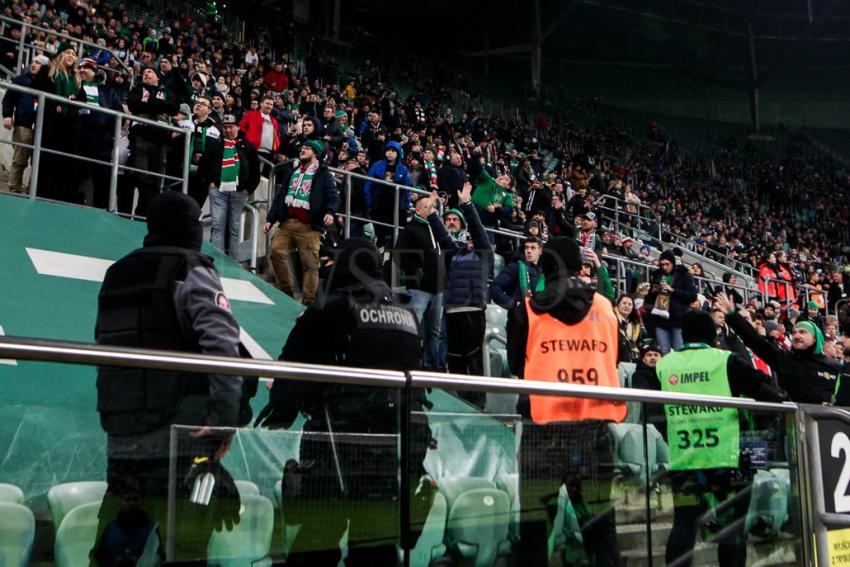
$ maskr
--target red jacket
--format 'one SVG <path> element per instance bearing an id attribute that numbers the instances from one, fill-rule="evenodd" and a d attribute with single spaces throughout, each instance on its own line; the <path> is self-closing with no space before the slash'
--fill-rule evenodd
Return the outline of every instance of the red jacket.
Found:
<path id="1" fill-rule="evenodd" d="M 239 125 L 239 127 L 243 134 L 245 140 L 252 144 L 256 150 L 260 150 L 260 146 L 262 139 L 262 133 L 264 120 L 259 109 L 257 110 L 249 111 L 245 113 Z M 272 151 L 277 154 L 280 145 L 280 139 L 279 126 L 277 120 L 272 116 L 270 116 L 274 137 Z"/>
<path id="2" fill-rule="evenodd" d="M 273 70 L 269 70 L 264 76 L 263 80 L 268 89 L 275 92 L 281 92 L 288 89 L 288 77 L 285 72 L 277 72 Z"/>

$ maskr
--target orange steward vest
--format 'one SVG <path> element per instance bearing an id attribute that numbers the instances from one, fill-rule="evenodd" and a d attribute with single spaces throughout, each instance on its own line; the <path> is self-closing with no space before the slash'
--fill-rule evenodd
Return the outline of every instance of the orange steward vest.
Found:
<path id="1" fill-rule="evenodd" d="M 591 307 L 583 320 L 574 325 L 567 325 L 547 313 L 535 313 L 526 298 L 526 307 L 529 324 L 524 379 L 531 380 L 594 386 L 620 387 L 617 369 L 617 355 L 619 326 L 610 301 L 596 292 Z M 623 422 L 627 413 L 627 404 L 618 401 L 536 395 L 530 395 L 531 415 L 534 422 L 540 424 L 565 421 L 600 420 Z"/>

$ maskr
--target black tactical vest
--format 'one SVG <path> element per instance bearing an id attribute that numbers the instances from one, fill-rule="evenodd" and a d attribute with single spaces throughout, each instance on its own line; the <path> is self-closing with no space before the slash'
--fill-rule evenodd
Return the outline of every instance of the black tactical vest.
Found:
<path id="1" fill-rule="evenodd" d="M 148 348 L 197 353 L 201 350 L 196 338 L 184 336 L 180 328 L 174 300 L 176 282 L 183 281 L 190 270 L 198 266 L 213 266 L 213 260 L 189 249 L 173 247 L 148 247 L 136 250 L 110 267 L 106 274 L 98 299 L 96 342 L 101 345 Z M 108 434 L 123 436 L 149 433 L 169 423 L 182 397 L 195 394 L 204 395 L 209 389 L 206 375 L 172 371 L 102 366 L 98 368 L 97 384 L 98 398 L 97 405 L 102 426 Z"/>

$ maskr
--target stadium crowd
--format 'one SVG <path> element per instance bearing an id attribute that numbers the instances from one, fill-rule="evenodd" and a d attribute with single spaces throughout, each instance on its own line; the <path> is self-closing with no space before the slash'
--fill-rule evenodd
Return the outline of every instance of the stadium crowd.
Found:
<path id="1" fill-rule="evenodd" d="M 387 252 L 393 248 L 421 319 L 430 327 L 430 367 L 446 368 L 444 314 L 475 312 L 476 339 L 482 334 L 487 300 L 512 309 L 536 284 L 541 246 L 555 235 L 573 236 L 588 250 L 583 275 L 614 301 L 623 329 L 622 360 L 637 362 L 644 338 L 654 339 L 663 353 L 681 344 L 680 319 L 692 307 L 713 311 L 716 292 L 735 290 L 731 271 L 720 283 L 693 277 L 705 275 L 700 264 L 686 265 L 681 254 L 652 237 L 661 223 L 662 234 L 680 235 L 700 254 L 711 250 L 758 267 L 760 290 L 769 301 L 743 304 L 757 328 L 785 349 L 796 320 L 813 318 L 825 335 L 825 353 L 842 359 L 840 322 L 831 314 L 850 291 L 845 282 L 845 249 L 841 229 L 850 209 L 831 197 L 846 194 L 846 179 L 827 175 L 829 163 L 791 157 L 780 164 L 730 142 L 713 159 L 721 171 L 711 179 L 674 143 L 665 142 L 655 122 L 646 136 L 635 136 L 613 123 L 602 122 L 590 129 L 576 128 L 562 113 L 534 110 L 512 117 L 488 116 L 472 107 L 462 113 L 446 104 L 444 83 L 419 74 L 415 82 L 427 93 L 400 98 L 390 79 L 414 81 L 407 72 L 367 61 L 353 72 L 341 74 L 331 56 L 312 56 L 299 68 L 286 52 L 273 59 L 268 44 L 235 42 L 213 21 L 206 23 L 168 13 L 159 29 L 140 19 L 132 22 L 125 8 L 96 0 L 58 1 L 10 0 L 2 13 L 45 30 L 28 29 L 25 41 L 34 46 L 31 66 L 14 83 L 191 130 L 190 193 L 201 205 L 210 197 L 214 244 L 223 249 L 239 232 L 239 212 L 272 164 L 299 159 L 301 167 L 283 166 L 277 178 L 277 197 L 268 212 L 272 265 L 280 287 L 291 294 L 302 278 L 302 300 L 309 303 L 343 234 L 344 186 L 328 166 L 418 189 L 400 195 L 398 217 L 407 226 L 398 243 L 392 242 L 394 191 L 356 177 L 351 184 L 352 235 L 369 235 Z M 109 161 L 113 144 L 111 120 L 95 112 L 52 104 L 45 114 L 44 147 Z M 182 141 L 170 132 L 126 121 L 121 135 L 122 162 L 139 169 L 179 177 L 182 173 Z M 45 155 L 41 166 L 69 174 L 40 178 L 39 195 L 81 203 L 80 183 L 91 177 L 94 206 L 107 207 L 109 166 L 80 167 L 62 155 Z M 480 277 L 457 259 L 447 261 L 465 268 L 432 270 L 440 261 L 439 227 L 455 242 L 467 242 L 484 267 L 486 281 L 449 299 L 460 280 Z M 147 201 L 164 186 L 160 178 L 127 172 L 119 176 L 118 211 L 144 215 Z M 32 98 L 9 90 L 3 102 L 4 125 L 18 142 L 30 143 L 35 115 Z M 14 69 L 21 29 L 6 22 L 3 26 L 2 64 Z M 21 193 L 30 150 L 17 146 L 10 174 L 10 189 Z M 604 194 L 620 198 L 622 211 L 635 215 L 616 227 L 597 204 Z M 653 269 L 617 271 L 614 256 L 649 265 Z M 521 233 L 523 240 L 501 233 L 482 242 L 477 227 Z M 289 266 L 292 249 L 297 250 L 305 277 L 295 277 Z M 490 274 L 493 249 L 508 261 L 502 270 Z M 421 263 L 402 257 L 409 248 L 428 251 Z M 734 346 L 736 334 L 719 323 L 720 340 Z M 444 213 L 438 228 L 429 216 L 435 206 Z M 94 45 L 77 46 L 57 34 L 66 34 Z M 615 299 L 613 284 L 621 280 L 625 295 Z M 472 186 L 468 203 L 462 199 L 467 182 Z M 732 189 L 735 177 L 749 190 Z M 795 289 L 808 284 L 809 294 Z"/>

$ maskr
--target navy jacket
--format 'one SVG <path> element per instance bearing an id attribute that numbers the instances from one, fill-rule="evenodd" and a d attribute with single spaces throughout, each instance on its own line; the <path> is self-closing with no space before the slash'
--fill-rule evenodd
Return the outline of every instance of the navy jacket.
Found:
<path id="1" fill-rule="evenodd" d="M 467 221 L 469 233 L 472 237 L 474 249 L 468 250 L 466 241 L 456 241 L 448 232 L 437 214 L 430 215 L 428 220 L 444 252 L 447 265 L 447 272 L 444 293 L 444 303 L 447 309 L 455 307 L 473 307 L 484 309 L 488 301 L 487 278 L 492 269 L 493 257 L 490 241 L 473 204 L 471 202 L 459 206 Z"/>
<path id="2" fill-rule="evenodd" d="M 313 229 L 323 233 L 325 229 L 323 218 L 326 214 L 334 214 L 338 211 L 339 203 L 339 195 L 335 179 L 326 166 L 320 165 L 314 176 L 310 196 L 310 224 Z M 284 172 L 266 221 L 272 224 L 287 219 L 289 215 L 285 200 L 291 179 L 296 167 Z"/>
<path id="3" fill-rule="evenodd" d="M 509 310 L 513 308 L 522 301 L 522 288 L 520 280 L 519 261 L 509 263 L 495 278 L 490 285 L 490 299 L 495 303 L 504 308 Z M 538 266 L 526 263 L 529 282 L 529 290 L 533 291 L 542 272 Z"/>
<path id="4" fill-rule="evenodd" d="M 35 106 L 37 101 L 36 97 L 24 94 L 14 90 L 9 89 L 3 98 L 2 105 L 2 114 L 3 118 L 12 117 L 16 126 L 32 127 L 34 125 L 36 114 Z M 32 85 L 33 77 L 32 73 L 26 72 L 12 79 L 12 83 L 20 86 L 29 87 Z"/>

